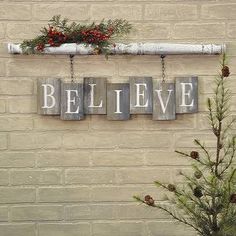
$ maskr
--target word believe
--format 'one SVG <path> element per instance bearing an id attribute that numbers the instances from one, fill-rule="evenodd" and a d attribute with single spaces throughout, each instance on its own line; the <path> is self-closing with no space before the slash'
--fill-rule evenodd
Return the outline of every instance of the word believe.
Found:
<path id="1" fill-rule="evenodd" d="M 85 114 L 107 114 L 108 120 L 125 120 L 129 119 L 131 114 L 153 114 L 153 120 L 172 120 L 176 119 L 176 114 L 187 113 L 194 113 L 198 111 L 198 81 L 197 77 L 179 77 L 175 78 L 175 82 L 165 82 L 154 80 L 150 77 L 129 77 L 129 83 L 107 83 L 106 78 L 89 77 L 84 79 L 84 83 L 70 82 L 64 82 L 59 79 L 38 79 L 38 113 L 44 115 L 60 115 L 62 120 L 79 120 L 83 119 Z"/>

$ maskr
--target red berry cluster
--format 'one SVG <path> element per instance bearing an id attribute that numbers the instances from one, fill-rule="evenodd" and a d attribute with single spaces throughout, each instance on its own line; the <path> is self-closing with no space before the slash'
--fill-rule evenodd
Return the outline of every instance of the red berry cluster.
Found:
<path id="1" fill-rule="evenodd" d="M 67 39 L 67 35 L 66 35 L 63 33 L 55 29 L 52 28 L 54 27 L 49 27 L 48 34 L 48 44 L 51 46 L 59 46 L 64 43 L 65 43 Z"/>
<path id="2" fill-rule="evenodd" d="M 42 52 L 44 50 L 45 46 L 43 43 L 39 43 L 36 48 L 38 50 L 36 51 L 41 51 Z"/>
<path id="3" fill-rule="evenodd" d="M 113 30 L 114 29 L 110 28 L 105 33 L 101 31 L 101 30 L 96 27 L 92 29 L 85 30 L 81 32 L 83 41 L 87 43 L 93 44 L 97 44 L 101 42 L 107 41 L 111 36 L 113 32 Z"/>
<path id="4" fill-rule="evenodd" d="M 49 27 L 48 31 L 47 32 L 47 38 L 49 39 L 46 41 L 48 42 L 44 43 L 41 42 L 37 44 L 36 49 L 37 51 L 41 51 L 42 52 L 44 50 L 45 46 L 46 43 L 49 44 L 50 46 L 54 46 L 55 47 L 59 46 L 64 43 L 65 43 L 68 37 L 63 33 L 57 30 L 58 29 L 53 29 L 53 27 Z"/>
<path id="5" fill-rule="evenodd" d="M 76 43 L 76 38 L 81 35 L 81 41 L 86 43 L 99 45 L 98 44 L 105 42 L 110 39 L 110 38 L 114 32 L 114 28 L 110 27 L 106 29 L 100 29 L 98 25 L 93 28 L 87 29 L 85 29 L 80 32 L 72 32 L 68 35 L 58 30 L 57 28 L 51 26 L 47 29 L 46 34 L 46 38 L 45 42 L 41 42 L 37 44 L 36 49 L 41 52 L 44 50 L 46 44 L 50 44 L 48 45 L 52 47 L 57 47 L 64 43 L 68 42 L 68 39 L 70 42 L 72 38 Z"/>

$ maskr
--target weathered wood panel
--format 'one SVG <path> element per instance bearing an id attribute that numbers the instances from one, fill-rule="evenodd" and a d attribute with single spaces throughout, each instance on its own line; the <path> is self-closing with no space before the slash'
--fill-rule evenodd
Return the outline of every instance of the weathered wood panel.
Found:
<path id="1" fill-rule="evenodd" d="M 193 113 L 198 112 L 198 78 L 195 76 L 191 77 L 176 77 L 175 79 L 176 85 L 176 113 Z"/>
<path id="2" fill-rule="evenodd" d="M 42 78 L 37 80 L 37 84 L 38 102 L 38 106 L 37 111 L 38 109 L 38 114 L 47 115 L 59 115 L 60 113 L 60 104 L 61 84 L 61 80 L 58 78 Z"/>
<path id="3" fill-rule="evenodd" d="M 87 77 L 85 78 L 84 79 L 84 110 L 85 114 L 106 114 L 106 78 L 94 77 Z"/>
<path id="4" fill-rule="evenodd" d="M 153 81 L 153 120 L 174 120 L 176 119 L 175 100 L 175 85 L 174 83 L 170 83 L 159 81 Z"/>
<path id="5" fill-rule="evenodd" d="M 128 83 L 112 83 L 114 84 L 109 83 L 108 85 L 107 83 L 107 119 L 110 120 L 128 120 L 130 117 L 130 106 L 129 102 L 130 98 L 129 85 Z"/>
<path id="6" fill-rule="evenodd" d="M 61 84 L 61 119 L 64 120 L 80 120 L 84 118 L 83 99 L 83 84 L 79 83 L 71 82 L 65 82 Z"/>
<path id="7" fill-rule="evenodd" d="M 133 114 L 151 114 L 152 112 L 152 103 L 153 89 L 152 78 L 150 77 L 131 77 L 129 78 L 130 86 L 130 113 Z"/>

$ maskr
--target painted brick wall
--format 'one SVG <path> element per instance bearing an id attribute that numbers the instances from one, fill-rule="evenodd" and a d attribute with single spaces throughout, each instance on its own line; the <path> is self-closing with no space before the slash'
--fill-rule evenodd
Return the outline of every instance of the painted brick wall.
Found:
<path id="1" fill-rule="evenodd" d="M 236 112 L 236 85 L 234 81 L 236 74 L 236 0 L 128 0 L 105 1 L 101 0 L 61 0 L 57 1 L 49 0 L 0 0 L 0 173 L 0 236 L 115 236 L 189 236 L 194 234 L 180 226 L 173 223 L 171 218 L 161 212 L 138 205 L 131 197 L 135 194 L 151 193 L 158 200 L 163 200 L 163 192 L 155 188 L 152 183 L 155 179 L 177 182 L 182 180 L 177 174 L 180 169 L 188 169 L 190 164 L 173 153 L 176 148 L 190 150 L 193 146 L 192 139 L 197 137 L 206 139 L 207 144 L 213 148 L 213 138 L 207 125 L 205 99 L 213 93 L 211 89 L 213 78 L 217 73 L 219 56 L 167 56 L 167 72 L 169 79 L 181 75 L 198 75 L 200 83 L 199 100 L 200 113 L 193 115 L 180 115 L 176 121 L 168 122 L 152 121 L 150 115 L 134 116 L 128 122 L 108 122 L 105 116 L 87 116 L 85 120 L 77 122 L 62 121 L 55 117 L 43 117 L 36 114 L 36 81 L 38 77 L 69 77 L 69 59 L 64 56 L 14 56 L 7 53 L 6 42 L 20 42 L 24 39 L 34 37 L 40 28 L 55 14 L 61 14 L 73 20 L 84 22 L 109 18 L 123 17 L 133 23 L 136 29 L 125 41 L 227 43 L 229 60 L 232 74 L 231 87 L 234 93 L 233 100 L 233 111 Z M 78 78 L 86 76 L 107 76 L 110 82 L 127 81 L 129 76 L 151 76 L 156 79 L 161 77 L 160 61 L 158 56 L 113 56 L 108 61 L 102 56 L 76 56 L 75 71 Z"/>

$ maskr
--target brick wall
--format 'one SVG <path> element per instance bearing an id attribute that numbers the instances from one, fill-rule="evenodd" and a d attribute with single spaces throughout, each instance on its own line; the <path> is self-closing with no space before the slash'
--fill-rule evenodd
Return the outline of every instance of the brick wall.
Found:
<path id="1" fill-rule="evenodd" d="M 232 74 L 231 87 L 235 94 L 236 54 L 236 5 L 234 0 L 128 0 L 105 1 L 101 0 L 61 0 L 57 1 L 51 0 L 0 0 L 0 181 L 0 236 L 111 236 L 185 236 L 195 235 L 188 230 L 173 223 L 171 218 L 159 211 L 140 206 L 132 199 L 132 195 L 149 193 L 159 200 L 163 200 L 163 192 L 155 188 L 152 182 L 157 179 L 164 181 L 177 182 L 181 180 L 177 174 L 180 169 L 188 169 L 190 164 L 173 152 L 176 148 L 190 150 L 193 146 L 192 139 L 197 137 L 207 139 L 206 143 L 211 147 L 215 144 L 207 125 L 205 99 L 212 94 L 211 86 L 218 69 L 219 56 L 167 56 L 167 74 L 170 79 L 179 75 L 198 75 L 200 85 L 199 98 L 199 114 L 178 116 L 177 121 L 165 122 L 152 121 L 150 115 L 134 116 L 128 122 L 108 122 L 105 116 L 88 116 L 82 121 L 62 121 L 55 117 L 43 117 L 36 114 L 36 78 L 41 77 L 69 77 L 69 59 L 64 56 L 40 56 L 8 55 L 6 47 L 6 42 L 20 42 L 24 39 L 34 37 L 40 28 L 55 14 L 61 14 L 73 20 L 84 22 L 106 18 L 124 17 L 134 24 L 136 30 L 125 41 L 227 43 L 229 59 Z M 110 82 L 127 81 L 129 76 L 151 76 L 156 79 L 161 77 L 160 60 L 158 56 L 112 56 L 108 61 L 102 56 L 76 56 L 75 71 L 78 78 L 86 76 L 107 76 Z M 233 111 L 236 112 L 236 107 L 233 103 Z M 236 102 L 236 93 L 232 99 Z"/>

